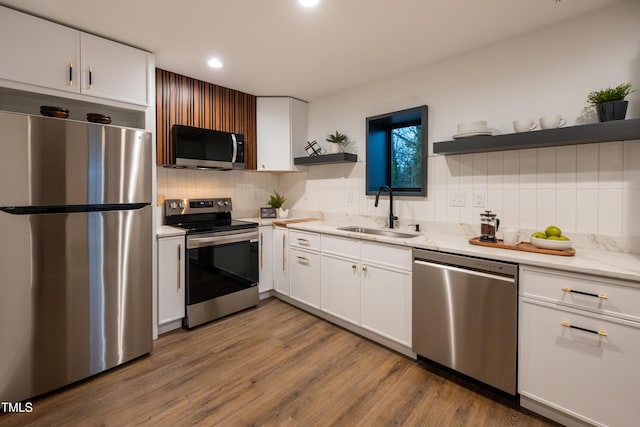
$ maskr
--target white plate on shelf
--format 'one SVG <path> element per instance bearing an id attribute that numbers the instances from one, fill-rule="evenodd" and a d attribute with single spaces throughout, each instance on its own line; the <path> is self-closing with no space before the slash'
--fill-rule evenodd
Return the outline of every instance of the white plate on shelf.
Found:
<path id="1" fill-rule="evenodd" d="M 452 139 L 457 139 L 475 136 L 487 135 L 489 136 L 493 135 L 493 131 L 486 129 L 488 130 L 483 130 L 471 132 L 460 133 L 453 135 Z"/>

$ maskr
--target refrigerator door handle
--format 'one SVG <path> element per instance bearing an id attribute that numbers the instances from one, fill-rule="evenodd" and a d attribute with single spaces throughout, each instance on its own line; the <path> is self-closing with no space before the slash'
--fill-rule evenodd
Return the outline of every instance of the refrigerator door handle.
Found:
<path id="1" fill-rule="evenodd" d="M 40 214 L 63 213 L 94 212 L 129 210 L 139 210 L 151 204 L 149 203 L 129 203 L 125 204 L 104 204 L 82 205 L 50 206 L 10 206 L 0 207 L 0 211 L 15 215 L 29 215 Z"/>

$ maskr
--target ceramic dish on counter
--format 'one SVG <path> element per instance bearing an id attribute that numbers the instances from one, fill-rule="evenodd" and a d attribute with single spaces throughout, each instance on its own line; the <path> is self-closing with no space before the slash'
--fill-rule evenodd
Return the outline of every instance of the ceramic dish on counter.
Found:
<path id="1" fill-rule="evenodd" d="M 574 246 L 571 240 L 553 240 L 530 237 L 530 243 L 535 246 L 539 248 L 558 250 L 570 249 Z"/>

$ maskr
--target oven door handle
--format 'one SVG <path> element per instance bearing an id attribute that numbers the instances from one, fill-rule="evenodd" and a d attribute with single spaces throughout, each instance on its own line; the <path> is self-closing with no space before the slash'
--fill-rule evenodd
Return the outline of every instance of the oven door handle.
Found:
<path id="1" fill-rule="evenodd" d="M 187 239 L 187 245 L 188 249 L 211 246 L 222 245 L 232 243 L 248 241 L 253 242 L 257 242 L 258 234 L 255 230 L 250 232 L 217 236 L 201 237 L 191 237 Z"/>

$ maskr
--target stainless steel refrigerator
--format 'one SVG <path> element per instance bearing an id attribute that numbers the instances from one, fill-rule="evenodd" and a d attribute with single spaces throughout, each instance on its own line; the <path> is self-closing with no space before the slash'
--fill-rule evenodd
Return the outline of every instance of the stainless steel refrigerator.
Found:
<path id="1" fill-rule="evenodd" d="M 4 112 L 0 113 L 0 402 L 15 402 L 27 399 L 100 372 L 150 352 L 152 347 L 152 182 L 152 136 L 145 131 L 68 120 Z"/>

